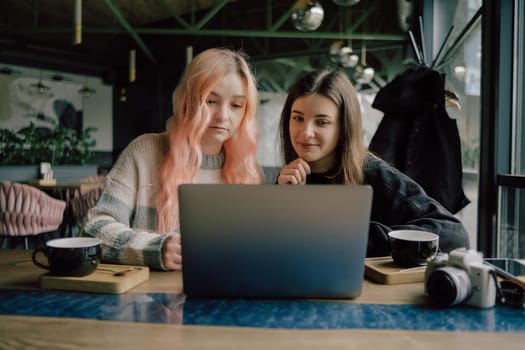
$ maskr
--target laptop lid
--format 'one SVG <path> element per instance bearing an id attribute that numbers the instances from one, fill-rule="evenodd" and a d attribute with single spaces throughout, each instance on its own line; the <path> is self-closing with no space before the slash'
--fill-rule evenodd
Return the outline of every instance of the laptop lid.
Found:
<path id="1" fill-rule="evenodd" d="M 318 185 L 296 186 L 268 185 L 189 184 L 179 186 L 180 227 L 183 259 L 183 283 L 184 293 L 189 296 L 211 297 L 308 298 L 354 298 L 360 295 L 363 278 L 373 189 L 369 186 L 345 185 Z"/>

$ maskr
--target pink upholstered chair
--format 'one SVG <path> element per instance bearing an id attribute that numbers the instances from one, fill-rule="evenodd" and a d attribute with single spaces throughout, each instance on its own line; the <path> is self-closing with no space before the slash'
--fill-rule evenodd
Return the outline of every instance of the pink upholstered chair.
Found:
<path id="1" fill-rule="evenodd" d="M 5 238 L 10 239 L 24 237 L 25 248 L 28 249 L 28 237 L 57 230 L 62 223 L 66 202 L 61 200 L 55 199 L 39 189 L 29 185 L 5 181 L 0 183 L 0 237 L 2 238 L 0 245 L 1 247 Z"/>
<path id="2" fill-rule="evenodd" d="M 66 208 L 63 226 L 64 235 L 68 236 L 69 235 L 74 236 L 78 233 L 84 217 L 88 210 L 93 206 L 94 206 L 100 195 L 105 184 L 106 175 L 95 175 L 82 178 L 79 180 L 80 184 L 90 184 L 95 186 L 81 186 L 80 189 L 71 189 L 61 192 L 61 199 L 66 200 Z"/>
<path id="3" fill-rule="evenodd" d="M 103 190 L 103 186 L 80 194 L 69 201 L 71 215 L 73 220 L 76 225 L 81 225 L 88 210 L 95 205 L 99 198 Z"/>

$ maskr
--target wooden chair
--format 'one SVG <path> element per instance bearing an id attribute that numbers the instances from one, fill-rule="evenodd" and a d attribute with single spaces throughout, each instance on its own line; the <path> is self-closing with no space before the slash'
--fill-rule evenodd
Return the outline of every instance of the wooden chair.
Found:
<path id="1" fill-rule="evenodd" d="M 25 249 L 28 249 L 28 238 L 43 233 L 51 232 L 57 230 L 62 223 L 66 202 L 52 197 L 35 187 L 24 184 L 5 181 L 0 183 L 0 236 L 2 239 L 0 243 L 1 248 L 5 239 L 11 239 L 11 247 L 15 247 L 14 239 L 23 237 Z"/>

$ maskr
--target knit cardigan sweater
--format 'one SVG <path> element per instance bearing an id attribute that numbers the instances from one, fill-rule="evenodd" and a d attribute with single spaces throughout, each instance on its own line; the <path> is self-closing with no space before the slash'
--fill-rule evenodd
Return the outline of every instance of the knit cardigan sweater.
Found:
<path id="1" fill-rule="evenodd" d="M 177 234 L 176 231 L 164 234 L 156 233 L 157 217 L 155 206 L 155 199 L 160 189 L 159 168 L 168 149 L 168 137 L 166 133 L 148 134 L 140 136 L 131 142 L 124 150 L 107 176 L 105 188 L 97 204 L 89 210 L 83 228 L 83 235 L 102 239 L 102 260 L 109 263 L 136 265 L 144 265 L 156 269 L 167 270 L 162 261 L 162 249 L 164 241 L 169 235 Z M 224 162 L 224 153 L 214 156 L 204 155 L 201 168 L 196 177 L 195 183 L 222 183 L 222 169 Z"/>

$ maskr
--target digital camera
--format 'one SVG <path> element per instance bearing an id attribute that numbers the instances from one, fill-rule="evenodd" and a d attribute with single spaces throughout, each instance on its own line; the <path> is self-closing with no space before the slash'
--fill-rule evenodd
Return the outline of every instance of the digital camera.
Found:
<path id="1" fill-rule="evenodd" d="M 433 259 L 428 262 L 425 274 L 425 293 L 431 297 L 433 301 L 442 306 L 450 306 L 462 303 L 472 306 L 482 308 L 488 308 L 494 306 L 496 301 L 496 280 L 493 268 L 483 263 L 483 258 L 482 254 L 472 249 L 459 248 L 451 251 L 449 254 L 439 254 Z"/>

